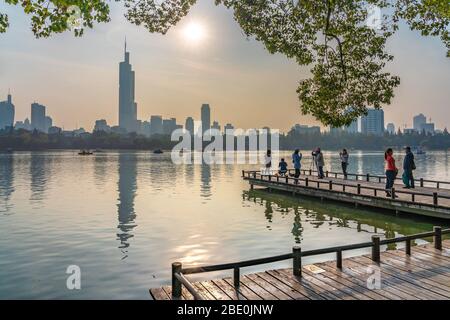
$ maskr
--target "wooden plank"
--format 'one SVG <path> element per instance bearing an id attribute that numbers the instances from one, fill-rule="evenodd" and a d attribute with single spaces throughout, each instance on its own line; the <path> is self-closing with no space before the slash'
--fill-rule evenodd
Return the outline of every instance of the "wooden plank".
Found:
<path id="1" fill-rule="evenodd" d="M 325 287 L 320 285 L 320 281 L 314 281 L 314 279 L 313 278 L 309 276 L 305 277 L 297 277 L 293 275 L 292 269 L 281 269 L 275 271 L 279 273 L 283 274 L 287 277 L 293 279 L 291 280 L 296 281 L 307 287 L 311 289 L 317 294 L 321 295 L 323 297 L 328 300 L 335 300 L 342 299 L 339 297 L 339 293 L 334 292 L 334 290 L 330 290 L 330 288 L 325 286 Z"/>
<path id="2" fill-rule="evenodd" d="M 277 299 L 282 300 L 292 300 L 292 297 L 291 297 L 276 287 L 272 285 L 272 284 L 256 274 L 249 274 L 245 276 L 247 277 L 253 281 L 277 298 Z"/>
<path id="3" fill-rule="evenodd" d="M 150 293 L 153 299 L 156 300 L 171 300 L 171 299 L 163 289 L 164 288 L 152 288 L 154 289 L 150 289 Z"/>
<path id="4" fill-rule="evenodd" d="M 402 289 L 400 284 L 395 282 L 389 281 L 389 277 L 385 276 L 381 272 L 381 288 L 377 290 L 384 290 L 385 292 L 384 294 L 388 293 L 392 295 L 394 300 L 400 299 L 405 300 L 419 300 L 418 298 L 413 296 L 406 293 Z M 367 272 L 370 267 L 375 268 L 379 266 L 372 264 L 362 265 L 353 260 L 353 258 L 349 258 L 342 262 L 345 263 L 345 267 L 356 273 L 366 281 L 372 275 Z"/>
<path id="5" fill-rule="evenodd" d="M 241 294 L 232 286 L 230 285 L 222 279 L 217 279 L 219 280 L 212 280 L 212 281 L 215 285 L 219 287 L 229 296 L 231 300 L 246 300 L 246 298 Z"/>
<path id="6" fill-rule="evenodd" d="M 303 273 L 311 276 L 325 283 L 336 290 L 340 292 L 345 296 L 347 295 L 359 300 L 371 300 L 371 298 L 361 293 L 353 288 L 353 285 L 348 286 L 334 280 L 332 274 L 326 271 L 322 273 L 315 274 L 308 270 L 303 267 Z M 319 267 L 321 265 L 316 265 Z M 329 274 L 329 276 L 326 275 Z"/>
<path id="7" fill-rule="evenodd" d="M 433 272 L 441 274 L 445 276 L 448 276 L 450 272 L 450 262 L 431 256 L 423 252 L 416 249 L 411 249 L 411 256 L 407 256 L 404 252 L 390 252 L 386 255 L 390 257 L 399 259 L 408 260 L 415 265 L 420 266 L 424 268 Z"/>
<path id="8" fill-rule="evenodd" d="M 196 289 L 199 294 L 206 300 L 216 300 L 214 296 L 210 293 L 209 292 L 200 282 L 196 282 L 192 284 Z"/>
<path id="9" fill-rule="evenodd" d="M 261 272 L 263 273 L 258 273 L 258 276 L 262 278 L 266 281 L 268 282 L 279 290 L 283 291 L 284 293 L 290 297 L 295 300 L 309 300 L 308 297 L 301 293 L 295 290 L 272 276 L 267 272 Z"/>
<path id="10" fill-rule="evenodd" d="M 210 294 L 217 300 L 231 300 L 231 298 L 219 287 L 211 281 L 202 281 L 201 283 Z"/>
<path id="11" fill-rule="evenodd" d="M 264 300 L 277 300 L 277 298 L 266 290 L 258 285 L 258 284 L 254 282 L 246 276 L 241 276 L 241 282 L 247 287 L 254 292 Z"/>
<path id="12" fill-rule="evenodd" d="M 254 292 L 248 288 L 245 284 L 240 281 L 240 285 L 238 289 L 240 295 L 244 296 L 247 300 L 264 300 Z M 224 281 L 227 282 L 230 286 L 234 286 L 233 280 L 230 278 L 225 278 Z"/>
<path id="13" fill-rule="evenodd" d="M 317 300 L 323 300 L 326 298 L 316 293 L 313 288 L 306 283 L 293 278 L 287 276 L 283 273 L 280 273 L 279 270 L 270 270 L 266 272 L 271 276 L 303 295 L 304 295 L 310 299 Z"/>
<path id="14" fill-rule="evenodd" d="M 373 290 L 367 289 L 367 283 L 360 280 L 358 278 L 352 277 L 338 269 L 326 263 L 320 263 L 319 266 L 329 272 L 325 276 L 331 277 L 336 281 L 341 283 L 344 285 L 348 286 L 372 299 L 377 300 L 388 300 L 388 298 L 380 294 Z"/>
<path id="15" fill-rule="evenodd" d="M 392 283 L 399 283 L 401 286 L 401 290 L 405 292 L 410 295 L 414 296 L 422 300 L 440 300 L 445 299 L 445 297 L 433 291 L 426 290 L 418 281 L 414 281 L 415 279 L 411 277 L 411 273 L 408 278 L 408 276 L 402 276 L 401 270 L 396 269 L 391 267 L 382 260 L 380 267 L 382 271 L 382 277 L 387 275 Z M 354 260 L 364 265 L 371 261 L 366 257 L 358 257 Z"/>

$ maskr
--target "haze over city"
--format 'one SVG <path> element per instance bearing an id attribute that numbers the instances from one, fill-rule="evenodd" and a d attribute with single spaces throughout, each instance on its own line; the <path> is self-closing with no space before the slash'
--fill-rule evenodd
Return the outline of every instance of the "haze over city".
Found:
<path id="1" fill-rule="evenodd" d="M 2 11 L 8 13 L 11 19 L 11 26 L 8 32 L 1 36 L 2 49 L 0 53 L 0 100 L 4 100 L 10 87 L 16 109 L 16 121 L 30 117 L 30 104 L 35 101 L 45 105 L 57 125 L 69 129 L 81 127 L 92 131 L 95 119 L 105 119 L 111 124 L 118 124 L 118 62 L 123 61 L 123 40 L 127 36 L 132 65 L 136 73 L 136 96 L 138 119 L 148 120 L 151 115 L 160 114 L 165 118 L 174 117 L 182 124 L 187 116 L 200 117 L 199 110 L 202 103 L 209 103 L 213 111 L 212 119 L 224 124 L 229 122 L 238 127 L 247 128 L 268 126 L 286 131 L 295 123 L 312 125 L 319 124 L 310 117 L 301 115 L 296 90 L 299 81 L 308 75 L 308 71 L 281 55 L 270 55 L 258 41 L 246 39 L 229 11 L 222 7 L 215 7 L 211 1 L 201 0 L 190 14 L 165 36 L 154 34 L 126 22 L 121 5 L 112 4 L 111 23 L 96 25 L 81 38 L 76 38 L 69 32 L 46 39 L 35 39 L 31 32 L 28 19 L 19 8 L 2 5 Z M 447 87 L 450 82 L 450 65 L 445 56 L 445 48 L 439 39 L 421 37 L 418 33 L 403 28 L 388 43 L 395 60 L 387 69 L 401 77 L 401 84 L 397 89 L 392 105 L 384 107 L 386 122 L 392 122 L 401 127 L 405 124 L 411 128 L 413 115 L 423 112 L 435 122 L 438 129 L 449 125 L 447 113 L 450 94 Z"/>

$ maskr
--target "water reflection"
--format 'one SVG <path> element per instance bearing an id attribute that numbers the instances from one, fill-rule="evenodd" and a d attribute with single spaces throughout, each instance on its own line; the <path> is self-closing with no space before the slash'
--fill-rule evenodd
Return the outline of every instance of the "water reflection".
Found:
<path id="1" fill-rule="evenodd" d="M 119 220 L 117 237 L 120 242 L 119 248 L 121 249 L 124 254 L 123 259 L 127 258 L 130 238 L 134 237 L 133 230 L 136 226 L 135 222 L 136 216 L 134 204 L 137 188 L 137 166 L 136 168 L 137 156 L 133 153 L 119 153 L 118 170 L 119 175 L 118 180 L 118 214 L 118 222 Z"/>
<path id="2" fill-rule="evenodd" d="M 201 179 L 200 196 L 206 200 L 210 200 L 212 194 L 211 191 L 211 169 L 210 165 L 203 162 L 201 166 Z"/>
<path id="3" fill-rule="evenodd" d="M 4 155 L 0 155 L 0 213 L 6 213 L 13 208 L 13 204 L 9 202 L 10 198 L 14 191 L 14 160 L 13 155 L 9 154 Z"/>
<path id="4" fill-rule="evenodd" d="M 279 213 L 282 217 L 287 216 L 293 219 L 293 226 L 291 232 L 296 243 L 301 243 L 306 224 L 308 224 L 313 228 L 321 229 L 326 228 L 323 232 L 324 236 L 330 228 L 348 228 L 353 229 L 359 232 L 382 235 L 386 238 L 392 238 L 401 235 L 408 235 L 432 230 L 434 224 L 433 221 L 425 219 L 419 217 L 413 218 L 385 213 L 370 212 L 349 206 L 337 204 L 333 202 L 323 201 L 316 201 L 309 198 L 293 197 L 280 193 L 261 190 L 243 191 L 243 199 L 264 207 L 264 216 L 268 223 L 267 228 L 270 230 L 275 218 Z M 398 244 L 390 244 L 387 249 L 396 249 Z"/>
<path id="5" fill-rule="evenodd" d="M 45 200 L 45 193 L 47 186 L 48 181 L 50 174 L 49 169 L 51 158 L 47 155 L 43 155 L 36 153 L 31 153 L 30 160 L 30 183 L 31 193 L 30 200 L 35 204 L 43 204 L 43 200 Z"/>

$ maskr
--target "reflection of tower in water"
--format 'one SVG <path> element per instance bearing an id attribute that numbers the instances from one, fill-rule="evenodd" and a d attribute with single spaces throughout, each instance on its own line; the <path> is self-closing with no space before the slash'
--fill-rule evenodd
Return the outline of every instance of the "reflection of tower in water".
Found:
<path id="1" fill-rule="evenodd" d="M 211 196 L 211 166 L 203 162 L 201 166 L 201 194 L 200 192 L 201 197 L 206 199 L 209 200 Z"/>
<path id="2" fill-rule="evenodd" d="M 129 153 L 119 153 L 118 172 L 119 172 L 118 189 L 118 221 L 119 219 L 117 238 L 121 242 L 119 247 L 124 253 L 128 252 L 126 250 L 129 246 L 129 239 L 133 237 L 132 230 L 136 227 L 135 220 L 136 216 L 135 212 L 134 203 L 137 187 L 137 180 L 136 155 Z"/>
<path id="3" fill-rule="evenodd" d="M 0 155 L 0 213 L 7 212 L 11 209 L 12 205 L 8 203 L 11 196 L 14 191 L 14 187 L 13 183 L 14 177 L 14 169 L 13 165 L 14 165 L 13 155 L 9 154 L 4 156 Z"/>
<path id="4" fill-rule="evenodd" d="M 45 194 L 46 186 L 48 182 L 49 172 L 48 164 L 50 160 L 48 155 L 43 155 L 32 153 L 31 152 L 30 165 L 31 196 L 30 200 L 40 202 L 44 199 Z"/>

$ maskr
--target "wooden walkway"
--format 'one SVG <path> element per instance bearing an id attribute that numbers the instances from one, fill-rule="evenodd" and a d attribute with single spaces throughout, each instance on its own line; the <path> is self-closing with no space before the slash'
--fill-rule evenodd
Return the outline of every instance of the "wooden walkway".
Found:
<path id="1" fill-rule="evenodd" d="M 293 194 L 297 194 L 351 203 L 385 209 L 410 213 L 444 219 L 450 219 L 450 189 L 446 188 L 435 188 L 423 186 L 417 186 L 413 189 L 404 189 L 401 184 L 397 183 L 394 186 L 393 196 L 387 197 L 386 195 L 384 182 L 361 180 L 345 180 L 341 178 L 331 177 L 326 177 L 320 180 L 315 176 L 304 173 L 297 179 L 290 177 L 283 177 L 275 175 L 264 175 L 255 171 L 243 171 L 243 179 L 248 180 L 251 187 L 258 186 L 271 189 L 289 192 Z"/>
<path id="2" fill-rule="evenodd" d="M 204 299 L 211 300 L 445 300 L 450 299 L 450 240 L 442 241 L 442 250 L 435 249 L 432 244 L 411 247 L 411 255 L 407 255 L 403 249 L 382 252 L 380 264 L 374 263 L 369 255 L 342 259 L 342 270 L 337 269 L 334 261 L 302 266 L 302 277 L 294 276 L 292 269 L 281 269 L 251 274 L 241 275 L 238 290 L 234 287 L 233 280 L 229 278 L 192 283 L 196 290 Z M 172 300 L 171 286 L 150 289 L 151 296 L 157 300 Z M 380 288 L 368 286 L 368 282 L 373 284 L 372 280 L 376 275 L 376 270 L 380 271 Z M 187 300 L 192 300 L 193 296 L 183 286 L 182 299 Z"/>

